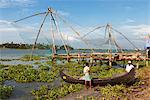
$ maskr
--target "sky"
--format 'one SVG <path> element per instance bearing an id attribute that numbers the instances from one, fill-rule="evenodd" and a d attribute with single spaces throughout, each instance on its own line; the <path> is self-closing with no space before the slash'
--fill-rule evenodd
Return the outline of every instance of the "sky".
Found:
<path id="1" fill-rule="evenodd" d="M 102 26 L 109 23 L 113 27 L 124 34 L 127 37 L 139 48 L 144 48 L 145 42 L 145 38 L 147 34 L 150 34 L 150 0 L 0 0 L 0 43 L 10 42 L 12 41 L 18 43 L 29 43 L 27 42 L 33 43 L 41 23 L 44 15 L 40 15 L 17 23 L 11 23 L 14 21 L 19 19 L 36 13 L 48 11 L 47 10 L 48 7 L 51 7 L 67 21 L 73 28 L 79 32 L 81 36 L 98 26 Z M 76 34 L 64 24 L 60 18 L 60 29 L 63 34 L 64 41 L 68 40 L 70 44 L 77 48 L 84 47 L 84 46 L 88 47 L 82 40 L 78 40 Z M 87 36 L 85 40 L 94 41 L 96 44 L 88 43 L 92 48 L 95 47 L 99 48 L 101 46 L 97 44 L 103 42 L 104 31 L 99 30 L 94 32 Z M 45 37 L 49 39 L 49 43 L 52 43 L 52 38 L 50 31 L 50 15 L 48 20 L 46 20 L 45 25 L 38 40 L 44 41 Z M 121 36 L 117 33 L 114 33 L 114 36 L 117 40 L 118 44 L 125 48 L 132 48 L 132 46 Z M 55 37 L 56 41 L 62 40 L 60 34 L 56 34 Z"/>

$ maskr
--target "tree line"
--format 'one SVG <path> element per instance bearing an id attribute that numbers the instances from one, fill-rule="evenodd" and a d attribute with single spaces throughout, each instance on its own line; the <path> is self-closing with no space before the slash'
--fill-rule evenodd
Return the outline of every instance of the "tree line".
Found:
<path id="1" fill-rule="evenodd" d="M 20 43 L 16 43 L 10 42 L 12 43 L 6 43 L 0 44 L 0 48 L 7 48 L 20 49 L 31 49 L 33 46 L 33 44 L 28 44 Z M 37 43 L 35 46 L 35 48 L 40 49 L 50 49 L 54 46 L 51 44 Z M 55 48 L 58 49 L 65 50 L 64 45 L 63 45 L 59 46 L 61 45 L 55 45 Z M 71 50 L 75 49 L 74 48 L 68 45 L 65 45 L 67 48 L 67 49 Z"/>

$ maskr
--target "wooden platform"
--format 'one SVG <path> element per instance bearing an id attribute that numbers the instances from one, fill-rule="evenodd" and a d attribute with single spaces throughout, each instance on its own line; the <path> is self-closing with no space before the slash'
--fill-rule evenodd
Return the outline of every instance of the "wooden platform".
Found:
<path id="1" fill-rule="evenodd" d="M 113 54 L 107 53 L 72 53 L 68 54 L 56 54 L 52 56 L 54 60 L 55 59 L 59 58 L 62 59 L 86 59 L 101 60 L 150 60 L 149 58 L 147 58 L 142 55 L 140 54 L 142 53 L 111 53 Z"/>

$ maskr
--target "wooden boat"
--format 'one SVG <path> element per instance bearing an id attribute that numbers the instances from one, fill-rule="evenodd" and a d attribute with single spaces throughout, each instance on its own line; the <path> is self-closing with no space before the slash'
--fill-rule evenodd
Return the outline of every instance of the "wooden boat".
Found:
<path id="1" fill-rule="evenodd" d="M 100 86 L 104 86 L 108 84 L 112 85 L 119 84 L 130 84 L 134 82 L 135 78 L 135 69 L 131 69 L 131 71 L 122 75 L 115 77 L 104 79 L 95 79 L 95 78 L 90 81 L 92 81 L 92 85 L 95 86 L 99 85 Z M 75 84 L 85 84 L 85 81 L 84 80 L 76 79 L 72 77 L 67 75 L 61 71 L 60 74 L 61 77 L 65 82 Z"/>

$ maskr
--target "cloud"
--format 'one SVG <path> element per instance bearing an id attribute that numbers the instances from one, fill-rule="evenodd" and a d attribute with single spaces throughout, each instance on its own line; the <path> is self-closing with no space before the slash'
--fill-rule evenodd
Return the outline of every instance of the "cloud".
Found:
<path id="1" fill-rule="evenodd" d="M 118 27 L 118 30 L 121 32 L 131 41 L 139 48 L 143 48 L 145 44 L 145 38 L 149 33 L 150 35 L 150 25 L 146 24 L 141 24 L 137 25 L 125 25 Z M 121 40 L 124 45 L 125 46 L 126 46 L 127 48 L 128 44 L 124 38 L 120 35 L 117 36 L 117 37 L 119 40 L 120 42 Z"/>
<path id="2" fill-rule="evenodd" d="M 64 11 L 58 10 L 57 13 L 63 16 L 69 16 L 70 14 L 69 13 Z"/>
<path id="3" fill-rule="evenodd" d="M 37 0 L 0 0 L 0 8 L 6 8 L 19 7 L 24 7 L 31 6 L 35 5 L 36 1 Z"/>
<path id="4" fill-rule="evenodd" d="M 121 27 L 120 26 L 120 30 L 122 30 L 126 32 L 131 33 L 134 35 L 139 36 L 137 37 L 142 37 L 143 35 L 147 35 L 149 33 L 150 35 L 150 25 L 142 24 L 140 25 L 125 25 Z"/>
<path id="5" fill-rule="evenodd" d="M 8 33 L 6 34 L 10 33 L 14 33 L 15 32 L 16 34 L 16 30 L 18 32 L 33 32 L 31 31 L 35 28 L 32 27 L 30 27 L 24 26 L 26 27 L 20 26 L 12 22 L 10 22 L 6 20 L 0 20 L 0 33 Z"/>
<path id="6" fill-rule="evenodd" d="M 28 34 L 29 35 L 28 38 L 29 36 L 32 37 L 32 35 L 35 35 L 35 30 L 34 32 L 35 28 L 34 27 L 24 26 L 25 27 L 21 26 L 20 26 L 14 23 L 10 22 L 6 20 L 0 20 L 0 38 L 1 36 L 0 42 L 9 42 L 14 41 L 15 42 L 19 42 L 20 39 L 20 42 L 23 41 L 24 38 L 26 38 L 26 37 L 22 37 L 21 34 L 26 33 L 30 33 L 30 35 Z"/>
<path id="7" fill-rule="evenodd" d="M 34 26 L 30 25 L 23 25 L 10 22 L 6 20 L 0 20 L 0 34 L 1 38 L 0 41 L 1 43 L 6 42 L 12 42 L 10 41 L 18 42 L 17 39 L 21 40 L 21 39 L 27 43 L 29 42 L 32 43 L 34 42 L 38 32 L 39 28 L 39 27 Z M 44 26 L 41 31 L 41 33 L 39 37 L 38 41 L 42 43 L 50 41 L 52 44 L 52 35 L 51 31 L 48 26 L 50 25 L 44 25 Z M 64 40 L 67 41 L 73 41 L 77 39 L 75 37 L 74 39 L 73 33 L 68 30 L 67 29 L 63 27 L 61 31 L 61 32 L 63 35 Z M 62 43 L 60 33 L 55 33 L 55 41 L 60 44 L 61 41 Z M 12 35 L 12 39 L 11 39 L 7 37 L 11 37 Z M 53 31 L 56 32 L 56 30 Z"/>
<path id="8" fill-rule="evenodd" d="M 135 21 L 135 20 L 128 18 L 125 20 L 125 24 L 134 23 Z"/>

